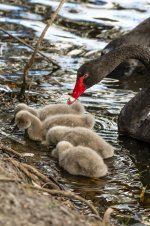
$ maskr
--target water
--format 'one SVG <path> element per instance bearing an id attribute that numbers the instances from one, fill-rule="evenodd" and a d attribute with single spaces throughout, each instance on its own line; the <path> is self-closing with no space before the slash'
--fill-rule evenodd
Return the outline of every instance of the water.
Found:
<path id="1" fill-rule="evenodd" d="M 49 150 L 45 150 L 38 144 L 23 137 L 22 133 L 12 135 L 10 132 L 10 127 L 9 123 L 13 113 L 14 105 L 16 102 L 13 93 L 11 102 L 7 104 L 4 97 L 5 93 L 0 93 L 1 103 L 1 136 L 4 142 L 8 143 L 16 150 L 23 152 L 31 152 L 35 154 L 30 161 L 42 170 L 48 175 L 55 175 L 65 188 L 72 190 L 86 198 L 92 200 L 102 213 L 110 206 L 115 210 L 113 216 L 114 221 L 119 222 L 125 222 L 128 217 L 130 224 L 137 221 L 144 222 L 150 226 L 150 203 L 148 203 L 150 184 L 150 157 L 149 146 L 126 138 L 122 139 L 118 137 L 117 126 L 117 117 L 121 109 L 128 100 L 132 98 L 142 85 L 142 77 L 135 81 L 125 81 L 121 82 L 116 79 L 110 78 L 105 78 L 102 82 L 89 89 L 80 99 L 88 111 L 95 115 L 96 119 L 96 123 L 95 130 L 115 147 L 115 153 L 114 157 L 106 161 L 109 167 L 109 175 L 102 179 L 90 179 L 72 176 L 61 170 L 53 159 L 50 158 Z M 63 93 L 64 96 L 71 92 L 74 86 L 76 75 L 76 71 L 81 64 L 86 61 L 95 57 L 99 56 L 100 52 L 109 41 L 124 32 L 131 29 L 150 15 L 150 2 L 147 0 L 140 1 L 140 0 L 127 1 L 117 0 L 99 0 L 75 1 L 71 0 L 64 4 L 55 23 L 48 31 L 43 42 L 41 50 L 47 57 L 52 57 L 62 68 L 54 72 L 51 64 L 42 57 L 38 56 L 30 72 L 30 77 L 32 81 L 31 91 L 29 95 L 31 101 L 29 105 L 38 106 L 58 101 Z M 1 0 L 0 7 L 0 22 L 1 26 L 15 36 L 21 38 L 30 44 L 34 44 L 39 36 L 45 25 L 46 20 L 50 17 L 52 12 L 56 9 L 59 1 L 42 0 L 16 1 L 10 2 Z M 1 86 L 0 89 L 9 92 L 11 89 L 14 93 L 20 86 L 23 68 L 31 53 L 30 49 L 2 32 L 0 32 L 0 59 L 1 67 L 0 82 Z M 147 185 L 147 198 L 142 205 L 139 201 L 141 189 Z"/>

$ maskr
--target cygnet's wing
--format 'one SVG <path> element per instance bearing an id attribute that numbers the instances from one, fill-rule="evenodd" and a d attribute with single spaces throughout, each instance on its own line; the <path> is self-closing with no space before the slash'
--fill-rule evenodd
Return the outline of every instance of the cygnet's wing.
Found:
<path id="1" fill-rule="evenodd" d="M 80 145 L 82 142 L 82 138 L 80 134 L 74 131 L 71 131 L 69 132 L 65 135 L 63 140 L 66 141 L 67 141 L 74 145 L 75 146 Z"/>
<path id="2" fill-rule="evenodd" d="M 82 155 L 80 158 L 80 155 L 76 162 L 78 167 L 78 169 L 81 175 L 82 172 L 82 176 L 83 175 L 89 176 L 90 171 L 89 173 L 90 168 L 88 159 L 86 157 L 86 150 L 85 152 L 85 159 Z"/>

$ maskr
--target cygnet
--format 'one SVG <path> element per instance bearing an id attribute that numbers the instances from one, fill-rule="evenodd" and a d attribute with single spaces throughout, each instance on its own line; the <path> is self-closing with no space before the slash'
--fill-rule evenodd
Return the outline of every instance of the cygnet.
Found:
<path id="1" fill-rule="evenodd" d="M 63 115 L 58 115 L 46 118 L 43 123 L 43 139 L 46 139 L 46 135 L 48 130 L 53 127 L 56 126 L 60 125 L 64 126 L 73 127 L 79 127 L 93 128 L 95 123 L 95 117 L 90 114 L 79 115 L 73 114 L 61 114 Z"/>
<path id="2" fill-rule="evenodd" d="M 31 113 L 27 111 L 21 110 L 23 111 L 19 111 L 16 115 L 15 120 L 15 125 L 20 129 L 28 129 L 27 131 L 30 138 L 30 139 L 38 141 L 41 141 L 42 139 L 42 123 L 39 118 L 38 118 L 34 115 Z"/>
<path id="3" fill-rule="evenodd" d="M 18 104 L 15 109 L 15 114 L 22 110 L 25 110 L 31 113 L 36 116 L 42 121 L 46 119 L 47 117 L 60 114 L 83 114 L 85 111 L 84 107 L 82 106 L 80 102 L 77 101 L 77 102 L 72 105 L 64 104 L 50 104 L 44 107 L 43 107 L 36 109 L 27 105 L 23 103 Z"/>
<path id="4" fill-rule="evenodd" d="M 113 146 L 108 143 L 100 136 L 93 131 L 86 128 L 81 127 L 69 128 L 71 127 L 61 126 L 55 126 L 49 130 L 46 136 L 46 141 L 42 143 L 46 145 L 55 145 L 59 142 L 63 140 L 69 142 L 75 146 L 81 145 L 87 147 L 88 147 L 94 150 L 105 159 L 108 158 L 112 157 L 114 154 L 114 150 Z"/>
<path id="5" fill-rule="evenodd" d="M 68 114 L 68 115 L 62 114 L 64 115 L 58 115 L 47 118 L 44 122 L 41 122 L 41 120 L 29 112 L 22 110 L 24 111 L 20 111 L 16 114 L 15 121 L 16 126 L 20 129 L 27 129 L 29 137 L 33 140 L 45 140 L 47 132 L 49 129 L 57 125 L 61 125 L 72 126 L 78 126 L 93 127 L 94 125 L 94 121 L 95 121 L 93 116 L 89 114 L 83 115 Z"/>
<path id="6" fill-rule="evenodd" d="M 73 175 L 80 175 L 88 177 L 93 177 L 97 178 L 102 177 L 106 175 L 108 171 L 108 169 L 102 158 L 93 150 L 89 148 L 81 146 L 77 146 L 75 147 L 70 143 L 66 141 L 62 141 L 57 144 L 56 148 L 52 152 L 52 156 L 57 157 L 59 162 L 59 165 L 69 173 Z"/>

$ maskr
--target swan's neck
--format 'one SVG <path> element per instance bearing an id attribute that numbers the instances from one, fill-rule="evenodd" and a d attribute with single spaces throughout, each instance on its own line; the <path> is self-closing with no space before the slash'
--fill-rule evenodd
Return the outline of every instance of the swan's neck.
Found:
<path id="1" fill-rule="evenodd" d="M 141 134 L 139 131 L 143 124 L 143 122 L 145 122 L 149 115 L 150 109 L 150 86 L 148 82 L 147 88 L 146 88 L 141 91 L 125 105 L 121 112 L 119 116 L 118 125 L 119 132 L 136 138 L 141 139 Z M 95 61 L 95 66 L 97 70 L 99 76 L 98 77 L 99 81 L 110 73 L 121 63 L 125 60 L 128 59 L 137 59 L 141 61 L 145 66 L 147 69 L 148 73 L 150 73 L 150 48 L 142 46 L 135 45 L 131 45 L 129 46 L 123 46 L 117 49 L 112 51 L 107 54 L 96 60 Z M 144 132 L 148 134 L 146 131 Z"/>
<path id="2" fill-rule="evenodd" d="M 127 45 L 118 48 L 110 52 L 103 56 L 92 61 L 91 60 L 91 64 L 93 62 L 95 69 L 97 72 L 97 76 L 99 77 L 99 81 L 100 81 L 109 74 L 121 63 L 127 59 L 137 59 L 141 61 L 149 71 L 150 69 L 150 48 L 142 46 L 136 45 Z"/>
<path id="3" fill-rule="evenodd" d="M 36 117 L 37 116 L 31 115 L 31 125 L 28 130 L 29 137 L 34 140 L 40 140 L 41 142 L 42 138 L 42 125 L 41 121 Z"/>

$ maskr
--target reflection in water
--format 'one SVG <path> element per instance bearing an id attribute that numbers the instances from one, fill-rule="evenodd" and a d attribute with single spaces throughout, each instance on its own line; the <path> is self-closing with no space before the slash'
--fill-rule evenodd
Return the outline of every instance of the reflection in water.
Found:
<path id="1" fill-rule="evenodd" d="M 139 142 L 131 138 L 126 138 L 120 137 L 120 143 L 122 143 L 124 147 L 125 148 L 129 151 L 129 155 L 132 160 L 138 169 L 140 173 L 140 178 L 142 182 L 146 187 L 147 184 L 147 188 L 150 189 L 150 184 L 146 182 L 150 181 L 150 148 L 150 144 L 147 144 L 143 142 Z"/>
<path id="2" fill-rule="evenodd" d="M 7 110 L 7 115 L 1 112 L 1 134 L 3 141 L 7 142 L 16 150 L 24 152 L 33 152 L 35 155 L 31 162 L 42 169 L 48 175 L 54 175 L 67 188 L 93 201 L 98 208 L 105 210 L 108 206 L 112 206 L 115 210 L 114 218 L 129 216 L 134 217 L 137 213 L 147 220 L 149 214 L 148 209 L 150 205 L 142 206 L 139 202 L 139 197 L 143 184 L 150 188 L 150 172 L 149 168 L 150 162 L 150 158 L 149 145 L 142 144 L 132 139 L 122 138 L 118 138 L 117 125 L 117 117 L 121 109 L 127 101 L 133 97 L 142 84 L 140 75 L 137 81 L 121 81 L 111 78 L 105 78 L 101 83 L 96 85 L 87 91 L 80 99 L 88 111 L 95 115 L 96 119 L 96 123 L 95 130 L 115 147 L 115 156 L 105 162 L 109 165 L 109 174 L 105 177 L 101 179 L 91 179 L 80 177 L 71 176 L 59 168 L 56 162 L 50 158 L 50 149 L 44 150 L 42 146 L 23 137 L 23 133 L 20 132 L 14 135 L 10 134 L 10 127 L 9 123 L 14 106 Z M 46 56 L 51 57 L 57 61 L 61 66 L 61 70 L 52 73 L 52 66 L 42 58 L 38 56 L 35 64 L 29 73 L 33 81 L 31 89 L 36 101 L 30 103 L 34 106 L 40 106 L 40 104 L 53 102 L 63 95 L 70 93 L 74 85 L 77 68 L 84 62 L 100 55 L 100 51 L 107 43 L 111 38 L 115 38 L 121 33 L 129 29 L 131 29 L 148 16 L 150 11 L 148 1 L 132 0 L 134 1 L 112 0 L 103 1 L 99 0 L 88 0 L 86 1 L 68 1 L 63 7 L 55 24 L 49 29 L 42 46 L 42 50 Z M 16 36 L 26 39 L 28 43 L 32 44 L 40 34 L 45 25 L 45 21 L 50 17 L 52 11 L 56 9 L 59 1 L 39 0 L 29 0 L 25 5 L 20 1 L 10 2 L 1 0 L 0 8 L 1 12 L 0 24 L 6 29 Z M 15 90 L 20 84 L 24 63 L 29 57 L 31 50 L 6 35 L 0 31 L 1 37 L 0 45 L 5 43 L 5 47 L 0 56 L 0 62 L 3 70 L 0 76 L 0 83 L 9 86 L 9 89 Z"/>

